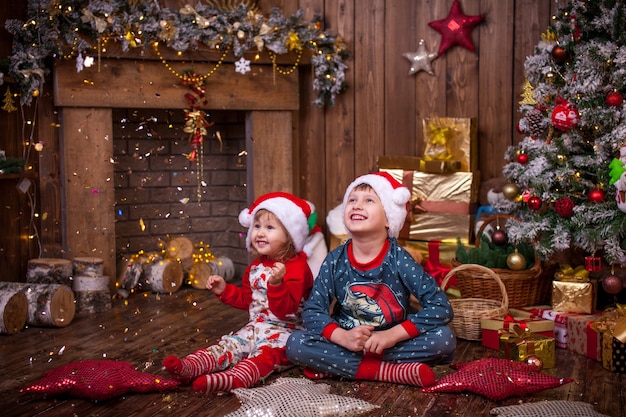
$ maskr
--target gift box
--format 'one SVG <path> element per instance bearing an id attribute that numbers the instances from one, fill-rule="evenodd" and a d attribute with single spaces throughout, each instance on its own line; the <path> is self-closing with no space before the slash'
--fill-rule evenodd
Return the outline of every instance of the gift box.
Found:
<path id="1" fill-rule="evenodd" d="M 379 169 L 396 169 L 400 168 L 404 170 L 413 171 L 418 171 L 436 174 L 443 174 L 461 171 L 461 162 L 453 160 L 426 160 L 422 157 L 402 156 L 379 156 L 377 159 L 377 165 Z"/>
<path id="2" fill-rule="evenodd" d="M 499 358 L 510 359 L 520 361 L 525 361 L 529 358 L 534 357 L 538 358 L 542 361 L 544 370 L 555 366 L 555 338 L 532 333 L 528 329 L 520 330 L 519 326 L 514 326 L 513 333 L 504 333 L 500 335 L 499 344 Z"/>
<path id="3" fill-rule="evenodd" d="M 603 367 L 608 370 L 617 373 L 626 373 L 626 305 L 618 304 L 615 307 L 607 308 L 601 315 L 597 321 L 593 322 L 591 326 L 601 334 L 602 351 L 601 354 Z"/>
<path id="4" fill-rule="evenodd" d="M 476 210 L 479 181 L 478 174 L 469 172 L 459 172 L 448 174 L 433 174 L 416 171 L 407 171 L 400 169 L 381 169 L 387 172 L 410 189 L 411 193 L 410 209 L 404 226 L 400 233 L 400 239 L 430 241 L 439 241 L 460 238 L 471 242 L 474 219 L 474 214 Z"/>
<path id="5" fill-rule="evenodd" d="M 401 245 L 412 253 L 419 252 L 420 263 L 424 264 L 429 261 L 434 264 L 438 264 L 444 267 L 451 268 L 452 264 L 452 259 L 454 259 L 458 245 L 458 239 L 445 239 L 437 241 L 433 240 L 429 241 L 417 240 L 399 240 Z M 467 247 L 474 247 L 466 240 L 462 239 L 461 242 Z"/>
<path id="6" fill-rule="evenodd" d="M 554 322 L 549 320 L 538 318 L 525 318 L 508 315 L 502 318 L 497 318 L 481 319 L 482 339 L 482 346 L 499 351 L 500 343 L 500 334 L 510 332 L 512 326 L 517 325 L 535 334 L 551 338 L 554 338 Z"/>
<path id="7" fill-rule="evenodd" d="M 594 285 L 590 282 L 568 282 L 556 280 L 552 282 L 552 309 L 556 311 L 571 313 L 580 313 L 589 314 L 593 312 L 595 295 L 594 292 Z"/>
<path id="8" fill-rule="evenodd" d="M 555 279 L 552 285 L 552 309 L 557 311 L 586 314 L 591 314 L 594 310 L 597 291 L 597 280 L 590 280 L 589 276 L 589 272 L 583 265 L 573 268 L 568 264 L 562 264 L 559 271 L 555 272 Z"/>
<path id="9" fill-rule="evenodd" d="M 570 316 L 567 321 L 567 349 L 574 352 L 598 361 L 602 361 L 602 345 L 600 333 L 593 327 L 593 323 L 597 321 L 601 316 L 597 314 L 591 315 Z"/>
<path id="10" fill-rule="evenodd" d="M 477 171 L 478 167 L 477 148 L 477 130 L 476 119 L 470 118 L 429 117 L 423 119 L 423 125 L 424 145 L 423 158 L 427 161 L 460 161 L 460 171 L 467 172 Z"/>
<path id="11" fill-rule="evenodd" d="M 550 306 L 532 306 L 530 307 L 526 307 L 522 309 L 515 309 L 513 308 L 509 309 L 510 313 L 517 316 L 537 317 L 553 321 L 554 323 L 554 336 L 556 347 L 566 349 L 568 340 L 568 332 L 567 325 L 569 317 L 581 316 L 577 313 L 568 313 L 556 311 L 551 309 Z"/>

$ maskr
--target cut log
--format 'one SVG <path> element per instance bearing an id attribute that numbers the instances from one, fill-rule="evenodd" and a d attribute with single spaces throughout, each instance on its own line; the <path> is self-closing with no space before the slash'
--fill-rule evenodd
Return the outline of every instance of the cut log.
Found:
<path id="1" fill-rule="evenodd" d="M 138 285 L 146 291 L 150 291 L 158 293 L 171 293 L 179 290 L 183 281 L 183 269 L 181 263 L 175 260 L 159 258 L 160 259 L 154 259 L 144 265 L 142 277 Z"/>
<path id="2" fill-rule="evenodd" d="M 178 260 L 182 262 L 182 261 L 187 259 L 191 259 L 194 250 L 194 246 L 191 240 L 187 238 L 183 237 L 175 237 L 168 242 L 166 252 L 167 252 L 167 256 Z"/>
<path id="3" fill-rule="evenodd" d="M 111 295 L 109 289 L 109 276 L 78 276 L 74 278 L 74 290 L 76 302 L 76 309 L 77 313 L 98 313 L 110 310 L 112 308 Z"/>
<path id="4" fill-rule="evenodd" d="M 104 275 L 104 261 L 102 258 L 94 257 L 75 257 L 72 262 L 73 264 L 73 273 L 74 277 L 78 276 L 87 277 L 98 277 Z"/>
<path id="5" fill-rule="evenodd" d="M 0 282 L 0 290 L 21 291 L 26 295 L 28 303 L 28 315 L 26 323 L 31 326 L 48 327 L 65 327 L 71 323 L 75 314 L 75 299 L 74 294 L 71 288 L 65 285 L 59 284 L 44 284 L 30 283 L 8 282 Z"/>
<path id="6" fill-rule="evenodd" d="M 131 292 L 137 288 L 143 272 L 142 259 L 135 260 L 131 260 L 124 258 L 118 262 L 117 269 L 117 277 L 116 286 L 118 295 L 124 298 L 127 298 Z M 147 258 L 147 257 L 143 258 L 144 262 Z"/>
<path id="7" fill-rule="evenodd" d="M 49 284 L 60 284 L 68 286 L 71 286 L 72 272 L 72 263 L 70 260 L 59 258 L 36 258 L 34 259 L 30 259 L 27 264 L 27 274 L 26 283 Z"/>
<path id="8" fill-rule="evenodd" d="M 28 301 L 26 295 L 22 292 L 18 290 L 0 290 L 0 334 L 14 334 L 22 330 L 26 323 L 28 315 Z"/>
<path id="9" fill-rule="evenodd" d="M 197 289 L 206 289 L 206 284 L 209 276 L 214 275 L 221 275 L 226 281 L 230 281 L 234 276 L 234 265 L 231 259 L 226 257 L 220 257 L 208 262 L 195 262 L 189 271 L 188 281 L 191 286 Z"/>

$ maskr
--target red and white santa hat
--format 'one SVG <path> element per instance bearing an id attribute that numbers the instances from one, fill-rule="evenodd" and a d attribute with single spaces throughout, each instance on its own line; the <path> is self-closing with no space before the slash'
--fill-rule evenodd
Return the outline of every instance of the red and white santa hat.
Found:
<path id="1" fill-rule="evenodd" d="M 250 236 L 256 213 L 262 208 L 274 214 L 283 225 L 293 240 L 296 251 L 300 253 L 303 249 L 308 235 L 315 225 L 316 221 L 316 215 L 315 208 L 312 203 L 285 192 L 272 192 L 261 196 L 248 208 L 241 211 L 238 218 L 241 225 L 248 228 L 248 232 L 246 238 L 246 247 L 250 251 Z"/>
<path id="2" fill-rule="evenodd" d="M 344 211 L 349 195 L 355 187 L 361 184 L 367 184 L 374 190 L 380 199 L 386 215 L 389 226 L 388 232 L 388 236 L 397 238 L 404 224 L 407 213 L 407 204 L 410 200 L 411 194 L 410 190 L 404 186 L 390 174 L 387 172 L 372 172 L 358 177 L 347 187 L 342 204 L 342 214 Z"/>

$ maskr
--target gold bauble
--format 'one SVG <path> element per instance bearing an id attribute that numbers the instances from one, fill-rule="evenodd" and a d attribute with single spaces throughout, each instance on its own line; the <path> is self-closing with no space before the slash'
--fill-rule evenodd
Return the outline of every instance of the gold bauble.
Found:
<path id="1" fill-rule="evenodd" d="M 515 252 L 510 254 L 507 258 L 506 262 L 509 269 L 514 270 L 523 270 L 526 266 L 526 261 L 523 255 L 519 253 L 517 249 L 515 249 Z"/>
<path id="2" fill-rule="evenodd" d="M 511 201 L 514 201 L 519 194 L 520 192 L 519 188 L 514 184 L 510 183 L 507 184 L 502 187 L 502 192 L 505 197 L 506 198 Z"/>

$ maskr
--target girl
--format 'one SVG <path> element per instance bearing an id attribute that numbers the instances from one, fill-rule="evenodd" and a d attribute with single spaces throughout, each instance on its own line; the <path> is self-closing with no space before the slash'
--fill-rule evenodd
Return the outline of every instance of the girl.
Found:
<path id="1" fill-rule="evenodd" d="M 316 215 L 311 204 L 288 193 L 274 192 L 259 197 L 251 206 L 240 213 L 239 220 L 243 227 L 249 227 L 246 239 L 246 247 L 256 259 L 245 270 L 241 287 L 225 282 L 224 278 L 216 275 L 209 277 L 207 287 L 224 303 L 233 307 L 249 310 L 249 323 L 234 333 L 223 336 L 217 344 L 198 350 L 182 359 L 175 356 L 169 356 L 162 361 L 165 368 L 174 378 L 184 382 L 193 381 L 193 391 L 205 393 L 252 387 L 275 370 L 291 365 L 285 355 L 285 344 L 290 334 L 296 329 L 301 329 L 301 312 L 304 300 L 308 297 L 312 286 L 313 277 L 303 250 L 308 235 L 315 225 Z"/>

